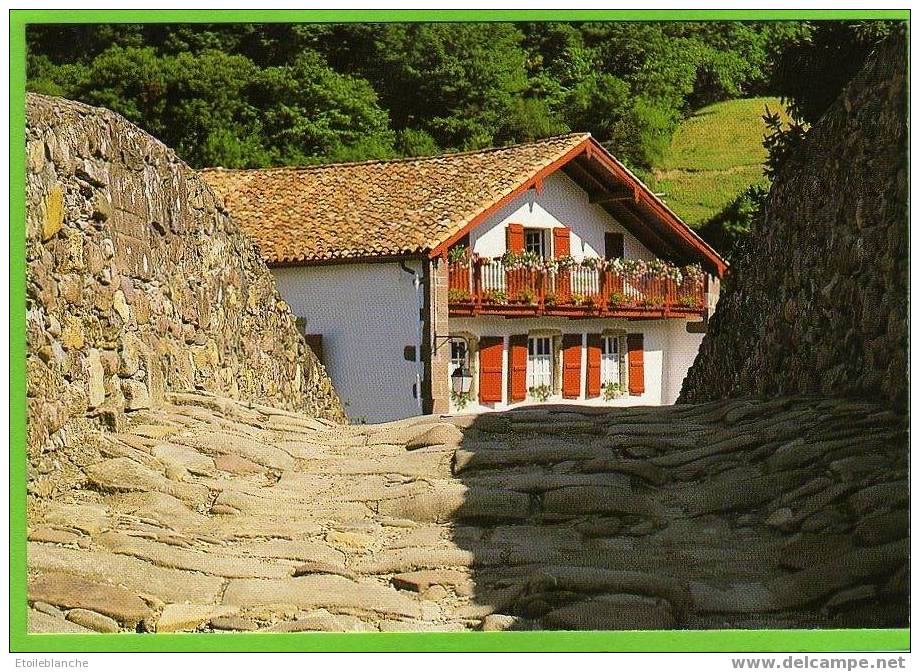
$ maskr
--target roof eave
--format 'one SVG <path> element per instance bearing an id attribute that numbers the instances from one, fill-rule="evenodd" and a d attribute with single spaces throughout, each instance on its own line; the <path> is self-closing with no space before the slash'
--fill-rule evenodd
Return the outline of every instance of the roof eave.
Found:
<path id="1" fill-rule="evenodd" d="M 672 229 L 713 265 L 721 278 L 728 269 L 728 262 L 698 234 L 692 229 L 622 163 L 597 141 L 591 138 L 592 150 L 600 151 L 601 162 L 607 164 L 607 167 L 639 189 L 644 201 L 661 215 L 663 220 L 670 225 Z"/>
<path id="2" fill-rule="evenodd" d="M 449 247 L 454 244 L 470 231 L 499 209 L 512 201 L 521 194 L 533 188 L 541 193 L 543 179 L 563 166 L 585 151 L 585 149 L 592 140 L 590 134 L 586 134 L 582 141 L 520 183 L 503 196 L 489 205 L 462 224 L 451 233 L 435 242 L 429 254 L 431 258 L 445 255 Z"/>
<path id="3" fill-rule="evenodd" d="M 434 243 L 428 255 L 432 258 L 446 255 L 448 248 L 498 210 L 529 189 L 542 190 L 542 181 L 552 173 L 561 168 L 582 154 L 588 154 L 588 158 L 596 161 L 606 170 L 638 191 L 637 196 L 657 214 L 671 232 L 691 248 L 714 269 L 719 277 L 723 277 L 729 265 L 719 254 L 682 220 L 636 176 L 589 134 L 574 147 L 523 181 L 503 196 L 476 214 L 450 233 Z"/>
<path id="4" fill-rule="evenodd" d="M 369 254 L 350 256 L 341 256 L 321 258 L 309 258 L 294 260 L 281 260 L 267 261 L 266 265 L 270 268 L 288 268 L 369 263 L 392 263 L 410 260 L 427 260 L 429 256 L 427 248 L 414 252 L 392 253 L 375 255 Z"/>

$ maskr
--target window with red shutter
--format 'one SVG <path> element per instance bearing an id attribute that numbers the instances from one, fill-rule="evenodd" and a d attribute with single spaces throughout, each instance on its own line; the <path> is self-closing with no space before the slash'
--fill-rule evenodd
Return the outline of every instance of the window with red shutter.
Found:
<path id="1" fill-rule="evenodd" d="M 507 224 L 506 233 L 506 246 L 508 251 L 515 253 L 519 253 L 523 252 L 525 248 L 524 235 L 524 228 L 522 224 L 515 223 Z"/>
<path id="2" fill-rule="evenodd" d="M 586 398 L 595 398 L 600 396 L 601 388 L 601 345 L 602 339 L 601 334 L 588 334 L 587 339 L 586 378 Z"/>
<path id="3" fill-rule="evenodd" d="M 580 397 L 581 371 L 581 354 L 582 338 L 580 334 L 565 334 L 562 341 L 563 353 L 563 369 L 562 392 L 564 398 L 574 399 Z"/>
<path id="4" fill-rule="evenodd" d="M 553 249 L 555 258 L 559 258 L 570 254 L 570 229 L 563 227 L 553 228 Z M 555 292 L 560 299 L 567 300 L 571 293 L 571 282 L 570 271 L 566 269 L 559 269 L 556 273 Z"/>
<path id="5" fill-rule="evenodd" d="M 546 258 L 546 230 L 541 228 L 524 228 L 524 251 L 535 255 L 540 258 Z"/>
<path id="6" fill-rule="evenodd" d="M 525 400 L 527 395 L 527 371 L 528 349 L 527 334 L 523 335 L 512 335 L 509 339 L 509 353 L 508 357 L 509 365 L 509 400 L 512 402 Z"/>
<path id="7" fill-rule="evenodd" d="M 628 377 L 628 385 L 629 395 L 636 396 L 643 394 L 645 390 L 644 369 L 644 338 L 642 333 L 636 334 L 627 334 L 627 341 Z"/>
<path id="8" fill-rule="evenodd" d="M 570 229 L 563 227 L 553 228 L 554 253 L 554 257 L 557 258 L 564 256 L 569 255 L 571 250 L 571 240 Z"/>
<path id="9" fill-rule="evenodd" d="M 484 403 L 500 403 L 502 399 L 502 377 L 503 341 L 502 337 L 485 336 L 479 339 L 479 400 Z"/>

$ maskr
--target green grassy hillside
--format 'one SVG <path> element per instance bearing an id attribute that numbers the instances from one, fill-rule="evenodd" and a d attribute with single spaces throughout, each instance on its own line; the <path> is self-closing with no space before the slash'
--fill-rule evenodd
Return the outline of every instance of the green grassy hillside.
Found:
<path id="1" fill-rule="evenodd" d="M 649 185 L 658 193 L 663 192 L 666 203 L 691 226 L 697 227 L 719 212 L 743 190 L 753 184 L 765 181 L 762 165 L 767 155 L 762 143 L 766 130 L 762 117 L 767 106 L 772 112 L 781 111 L 784 121 L 789 121 L 778 98 L 752 98 L 733 100 L 715 104 L 699 110 L 682 123 L 673 137 L 669 150 L 653 170 Z"/>

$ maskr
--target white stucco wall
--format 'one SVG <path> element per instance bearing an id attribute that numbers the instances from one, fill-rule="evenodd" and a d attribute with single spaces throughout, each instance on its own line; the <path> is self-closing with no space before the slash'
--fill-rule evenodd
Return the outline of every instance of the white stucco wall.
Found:
<path id="1" fill-rule="evenodd" d="M 699 351 L 704 335 L 700 333 L 688 333 L 686 329 L 686 322 L 682 320 L 675 320 L 667 322 L 669 330 L 666 374 L 662 392 L 662 404 L 673 404 L 677 399 L 680 393 L 683 381 L 690 367 L 693 363 Z"/>
<path id="2" fill-rule="evenodd" d="M 530 189 L 490 216 L 470 234 L 470 245 L 474 253 L 489 257 L 501 256 L 506 250 L 506 226 L 510 223 L 518 223 L 528 228 L 553 228 L 565 226 L 571 230 L 570 241 L 572 256 L 579 260 L 585 256 L 603 257 L 605 252 L 604 245 L 604 233 L 608 231 L 624 233 L 624 253 L 627 258 L 654 259 L 654 255 L 620 224 L 600 205 L 589 203 L 588 194 L 560 170 L 545 178 L 542 194 L 537 194 L 536 190 Z M 551 234 L 548 234 L 547 245 L 551 245 Z"/>
<path id="3" fill-rule="evenodd" d="M 346 407 L 346 411 L 351 421 L 382 422 L 421 414 L 421 364 L 404 360 L 404 346 L 414 346 L 419 354 L 421 321 L 414 278 L 395 263 L 343 264 L 272 269 L 279 291 L 297 316 L 305 318 L 305 333 L 322 335 L 325 364 L 336 390 Z M 421 274 L 421 262 L 407 262 L 407 266 Z"/>
<path id="4" fill-rule="evenodd" d="M 642 333 L 644 337 L 644 357 L 645 393 L 637 396 L 628 395 L 609 401 L 599 398 L 586 399 L 584 377 L 586 366 L 585 338 L 582 339 L 581 393 L 579 399 L 564 399 L 558 395 L 550 398 L 546 403 L 566 403 L 617 406 L 674 404 L 679 394 L 683 380 L 698 351 L 703 334 L 691 334 L 686 331 L 687 321 L 682 319 L 635 321 L 612 319 L 595 319 L 573 320 L 561 318 L 506 319 L 499 317 L 482 317 L 456 318 L 450 320 L 451 335 L 497 336 L 504 338 L 503 369 L 503 403 L 482 405 L 475 399 L 461 412 L 474 412 L 486 410 L 498 410 L 539 402 L 527 401 L 509 405 L 507 397 L 508 364 L 507 359 L 508 338 L 514 334 L 529 334 L 535 332 L 549 332 L 559 334 L 577 334 L 602 333 L 607 330 L 621 330 L 627 333 Z M 478 380 L 479 364 L 477 351 L 471 361 L 475 376 Z"/>
<path id="5" fill-rule="evenodd" d="M 645 357 L 645 392 L 637 397 L 629 395 L 609 401 L 599 398 L 585 399 L 584 376 L 586 363 L 585 338 L 582 339 L 581 392 L 579 399 L 564 399 L 559 396 L 551 397 L 547 403 L 571 403 L 618 406 L 673 404 L 679 394 L 684 378 L 698 351 L 703 334 L 687 334 L 685 319 L 635 321 L 603 319 L 570 320 L 562 318 L 507 319 L 499 317 L 455 317 L 450 320 L 451 335 L 474 336 L 501 336 L 506 344 L 503 360 L 504 376 L 503 403 L 483 406 L 476 400 L 465 408 L 464 412 L 507 408 L 508 354 L 508 338 L 514 334 L 531 334 L 535 332 L 544 332 L 556 334 L 579 334 L 602 333 L 608 330 L 621 330 L 625 333 L 640 333 L 644 335 Z M 471 363 L 478 383 L 479 366 L 478 352 Z"/>
<path id="6" fill-rule="evenodd" d="M 326 367 L 351 419 L 359 421 L 380 422 L 421 414 L 421 363 L 404 360 L 404 346 L 415 346 L 418 354 L 421 340 L 418 296 L 411 276 L 394 263 L 379 263 L 277 268 L 273 270 L 279 290 L 298 317 L 305 317 L 307 333 L 322 335 Z M 580 399 L 565 402 L 620 405 L 669 404 L 675 402 L 688 369 L 696 355 L 703 335 L 686 333 L 684 320 L 629 321 L 608 319 L 572 320 L 561 318 L 508 319 L 497 317 L 456 318 L 449 318 L 450 334 L 465 332 L 481 336 L 501 336 L 505 338 L 504 366 L 507 380 L 507 336 L 541 328 L 563 333 L 600 333 L 610 329 L 644 333 L 646 393 L 637 397 L 628 396 L 609 402 L 599 399 L 584 399 L 584 381 Z M 569 227 L 571 252 L 574 257 L 604 256 L 604 232 L 613 231 L 623 233 L 625 257 L 651 260 L 655 256 L 599 205 L 588 203 L 588 194 L 560 170 L 545 179 L 542 194 L 530 189 L 496 212 L 469 234 L 473 251 L 483 256 L 499 256 L 505 251 L 507 223 L 519 223 L 529 228 Z M 718 295 L 718 282 L 710 282 L 712 304 Z M 421 262 L 408 262 L 409 267 L 421 274 Z M 475 403 L 464 411 L 484 410 Z M 478 374 L 478 361 L 472 361 Z"/>

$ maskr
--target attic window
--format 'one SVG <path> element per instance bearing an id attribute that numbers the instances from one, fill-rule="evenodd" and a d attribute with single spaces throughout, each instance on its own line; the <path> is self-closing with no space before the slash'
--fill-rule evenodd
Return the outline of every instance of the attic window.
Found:
<path id="1" fill-rule="evenodd" d="M 526 252 L 535 254 L 542 258 L 546 258 L 545 234 L 544 229 L 524 229 L 525 243 L 525 250 Z"/>

